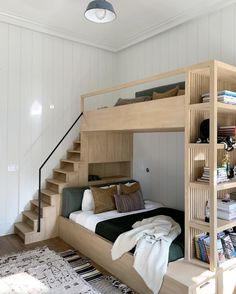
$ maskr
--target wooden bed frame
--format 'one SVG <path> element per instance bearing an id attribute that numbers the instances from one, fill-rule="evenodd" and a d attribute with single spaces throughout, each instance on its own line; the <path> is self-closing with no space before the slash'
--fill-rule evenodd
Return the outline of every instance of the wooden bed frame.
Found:
<path id="1" fill-rule="evenodd" d="M 133 269 L 134 256 L 130 253 L 124 254 L 120 259 L 113 261 L 111 257 L 111 253 L 112 243 L 80 225 L 64 217 L 59 217 L 59 236 L 66 242 L 99 265 L 126 284 L 138 293 L 143 294 L 151 294 L 152 292 L 146 285 L 145 283 L 138 273 Z M 170 267 L 170 272 L 165 275 L 162 287 L 159 294 L 187 293 L 182 284 L 176 281 Z M 178 263 L 178 261 L 170 264 Z"/>

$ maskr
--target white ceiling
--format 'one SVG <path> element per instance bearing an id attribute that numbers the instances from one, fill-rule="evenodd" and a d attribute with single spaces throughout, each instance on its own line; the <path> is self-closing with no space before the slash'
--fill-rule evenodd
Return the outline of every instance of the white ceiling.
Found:
<path id="1" fill-rule="evenodd" d="M 118 17 L 114 22 L 106 24 L 95 24 L 88 21 L 84 18 L 84 12 L 90 0 L 0 0 L 0 21 L 5 21 L 44 32 L 53 34 L 114 51 L 118 51 L 184 22 L 203 14 L 219 9 L 236 1 L 234 0 L 109 0 L 113 5 Z"/>

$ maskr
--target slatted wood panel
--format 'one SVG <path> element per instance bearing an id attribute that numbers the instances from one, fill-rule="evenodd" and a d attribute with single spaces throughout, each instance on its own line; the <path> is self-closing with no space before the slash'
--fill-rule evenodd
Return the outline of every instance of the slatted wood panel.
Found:
<path id="1" fill-rule="evenodd" d="M 209 201 L 209 190 L 205 189 L 200 190 L 195 188 L 190 188 L 190 211 L 191 209 L 190 216 L 191 220 L 199 220 L 204 221 L 205 215 L 205 209 L 206 201 Z"/>

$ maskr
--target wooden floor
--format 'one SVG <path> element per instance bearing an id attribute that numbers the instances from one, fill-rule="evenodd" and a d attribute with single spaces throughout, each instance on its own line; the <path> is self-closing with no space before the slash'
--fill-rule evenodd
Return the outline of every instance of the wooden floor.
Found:
<path id="1" fill-rule="evenodd" d="M 16 235 L 10 235 L 6 236 L 0 237 L 0 256 L 7 255 L 9 254 L 18 252 L 38 248 L 36 247 L 48 246 L 48 248 L 57 252 L 61 252 L 72 248 L 72 247 L 59 238 L 55 238 L 40 242 L 35 243 L 28 245 L 24 245 L 24 244 L 20 238 Z"/>

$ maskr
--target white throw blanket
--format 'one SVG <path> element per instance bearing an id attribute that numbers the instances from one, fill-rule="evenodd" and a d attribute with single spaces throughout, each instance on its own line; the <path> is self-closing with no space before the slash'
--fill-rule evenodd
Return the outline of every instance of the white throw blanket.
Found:
<path id="1" fill-rule="evenodd" d="M 153 217 L 137 222 L 133 225 L 133 229 L 120 235 L 116 240 L 112 248 L 112 259 L 115 260 L 121 257 L 125 253 L 131 250 L 136 244 L 136 248 L 134 256 L 134 268 L 144 280 L 146 284 L 155 294 L 159 292 L 162 284 L 163 278 L 167 270 L 169 252 L 169 248 L 172 242 L 181 232 L 181 228 L 179 224 L 175 222 L 172 218 L 164 215 L 161 215 Z"/>

